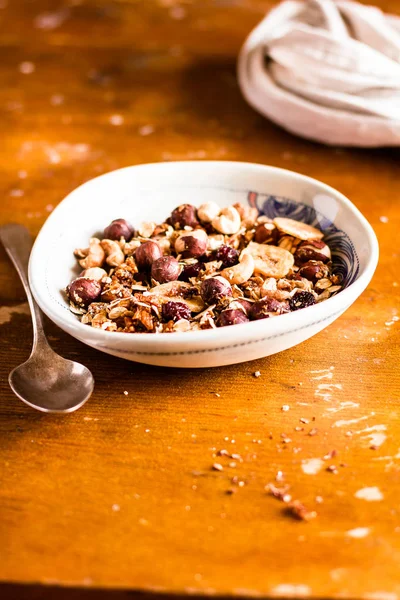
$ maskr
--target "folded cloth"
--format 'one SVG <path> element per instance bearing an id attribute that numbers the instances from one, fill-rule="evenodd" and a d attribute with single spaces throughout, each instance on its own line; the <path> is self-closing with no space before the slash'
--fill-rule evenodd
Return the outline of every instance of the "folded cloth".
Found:
<path id="1" fill-rule="evenodd" d="M 271 11 L 251 33 L 241 49 L 238 62 L 238 78 L 242 93 L 251 106 L 292 133 L 327 144 L 370 147 L 385 146 L 400 146 L 400 17 L 385 14 L 378 8 L 346 0 L 285 0 Z"/>

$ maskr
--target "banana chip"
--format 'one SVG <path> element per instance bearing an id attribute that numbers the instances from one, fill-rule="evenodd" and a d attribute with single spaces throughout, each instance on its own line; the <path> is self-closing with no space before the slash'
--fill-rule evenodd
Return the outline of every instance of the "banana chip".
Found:
<path id="1" fill-rule="evenodd" d="M 293 220 L 293 219 L 277 217 L 273 221 L 276 227 L 282 232 L 289 235 L 302 240 L 323 239 L 324 233 L 317 229 L 305 223 Z"/>
<path id="2" fill-rule="evenodd" d="M 267 277 L 281 278 L 286 276 L 294 264 L 294 258 L 292 254 L 285 249 L 275 246 L 251 242 L 245 250 L 245 253 L 252 254 L 254 261 L 254 272 Z"/>
<path id="3" fill-rule="evenodd" d="M 194 287 L 192 285 L 186 282 L 174 281 L 162 284 L 152 288 L 149 290 L 150 294 L 158 296 L 162 302 L 167 302 L 172 301 L 181 302 L 187 305 L 191 311 L 196 313 L 201 311 L 204 309 L 205 305 L 200 295 L 189 296 L 185 298 L 185 292 Z"/>

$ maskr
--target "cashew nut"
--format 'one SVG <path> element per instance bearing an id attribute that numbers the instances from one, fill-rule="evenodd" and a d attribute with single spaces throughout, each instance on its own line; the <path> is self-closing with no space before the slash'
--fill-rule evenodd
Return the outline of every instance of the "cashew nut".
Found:
<path id="1" fill-rule="evenodd" d="M 203 204 L 198 208 L 197 213 L 199 218 L 202 222 L 207 223 L 212 222 L 214 218 L 218 217 L 221 211 L 220 206 L 214 202 L 208 202 Z"/>
<path id="2" fill-rule="evenodd" d="M 103 277 L 107 277 L 107 272 L 103 269 L 99 267 L 92 267 L 87 269 L 86 269 L 80 274 L 80 278 L 81 277 L 92 279 L 98 281 L 102 281 Z"/>
<path id="3" fill-rule="evenodd" d="M 219 216 L 215 217 L 212 221 L 212 225 L 218 232 L 229 235 L 235 234 L 239 231 L 241 224 L 241 218 L 239 213 L 235 207 L 231 206 L 223 208 Z"/>
<path id="4" fill-rule="evenodd" d="M 129 242 L 125 243 L 124 248 L 124 252 L 126 256 L 132 256 L 137 248 L 141 245 L 141 244 L 140 240 L 136 239 L 134 239 Z"/>
<path id="5" fill-rule="evenodd" d="M 91 238 L 89 244 L 89 248 L 84 251 L 86 257 L 79 260 L 79 263 L 82 268 L 86 269 L 94 267 L 101 267 L 104 261 L 105 257 L 105 253 L 98 238 Z"/>
<path id="6" fill-rule="evenodd" d="M 220 234 L 212 234 L 208 236 L 208 247 L 210 251 L 215 250 L 219 247 L 224 244 L 225 240 L 224 235 Z"/>
<path id="7" fill-rule="evenodd" d="M 225 278 L 232 284 L 241 284 L 245 282 L 253 275 L 254 269 L 254 261 L 253 257 L 245 252 L 243 252 L 240 258 L 240 263 L 232 267 L 228 267 L 221 272 L 221 276 Z"/>
<path id="8" fill-rule="evenodd" d="M 125 259 L 124 254 L 118 242 L 113 240 L 105 239 L 101 241 L 101 245 L 105 252 L 107 257 L 106 262 L 111 266 L 118 266 L 123 263 Z"/>

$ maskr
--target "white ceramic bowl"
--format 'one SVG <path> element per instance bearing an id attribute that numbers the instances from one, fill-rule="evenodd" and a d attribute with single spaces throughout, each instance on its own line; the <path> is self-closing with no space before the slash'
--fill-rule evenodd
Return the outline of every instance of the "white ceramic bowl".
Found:
<path id="1" fill-rule="evenodd" d="M 94 348 L 119 357 L 148 364 L 176 367 L 208 367 L 232 364 L 264 357 L 292 347 L 318 333 L 344 312 L 366 288 L 376 268 L 378 257 L 378 243 L 371 226 L 350 201 L 336 190 L 318 181 L 287 170 L 254 164 L 229 162 L 172 162 L 133 166 L 109 173 L 87 182 L 68 195 L 49 216 L 34 245 L 29 264 L 29 278 L 32 291 L 40 307 L 53 322 L 76 338 Z M 178 204 L 185 203 L 200 204 L 210 199 L 224 206 L 239 201 L 255 205 L 269 216 L 289 216 L 318 226 L 325 231 L 327 239 L 334 252 L 334 262 L 345 278 L 345 288 L 335 296 L 319 304 L 278 317 L 212 330 L 167 334 L 131 334 L 102 331 L 83 324 L 69 310 L 63 290 L 78 273 L 73 251 L 76 247 L 86 247 L 89 238 L 97 231 L 101 231 L 113 219 L 123 217 L 137 225 L 146 220 L 163 221 Z"/>

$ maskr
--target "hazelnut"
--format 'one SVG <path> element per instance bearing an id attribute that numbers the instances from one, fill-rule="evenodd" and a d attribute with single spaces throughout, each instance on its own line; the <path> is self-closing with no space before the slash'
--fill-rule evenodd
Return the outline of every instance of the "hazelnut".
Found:
<path id="1" fill-rule="evenodd" d="M 252 320 L 257 320 L 267 318 L 270 316 L 270 313 L 282 314 L 283 313 L 288 312 L 288 306 L 286 302 L 281 302 L 271 297 L 266 296 L 261 300 L 254 303 L 251 308 L 249 315 Z"/>
<path id="2" fill-rule="evenodd" d="M 98 281 L 84 277 L 79 277 L 73 281 L 67 286 L 66 291 L 69 298 L 75 305 L 82 307 L 87 307 L 91 303 L 95 301 L 99 298 L 102 288 L 101 284 Z"/>
<path id="3" fill-rule="evenodd" d="M 316 261 L 320 261 L 327 264 L 331 258 L 331 254 L 330 249 L 326 243 L 320 240 L 308 240 L 300 243 L 296 250 L 295 254 L 295 258 L 296 264 L 300 264 L 305 263 L 311 260 Z"/>
<path id="4" fill-rule="evenodd" d="M 298 272 L 300 276 L 305 278 L 310 281 L 316 282 L 318 280 L 329 276 L 329 269 L 323 262 L 319 261 L 308 261 L 302 266 Z"/>
<path id="5" fill-rule="evenodd" d="M 204 269 L 204 264 L 198 261 L 199 262 L 197 262 L 193 264 L 185 265 L 180 274 L 179 279 L 182 281 L 188 282 L 190 278 L 194 277 L 198 277 L 201 270 Z"/>
<path id="6" fill-rule="evenodd" d="M 153 262 L 151 266 L 151 275 L 153 279 L 160 283 L 165 283 L 176 280 L 178 279 L 181 269 L 179 262 L 175 258 L 171 256 L 162 256 L 162 257 Z"/>
<path id="7" fill-rule="evenodd" d="M 171 214 L 169 221 L 172 226 L 176 229 L 182 229 L 187 226 L 195 228 L 199 223 L 197 219 L 197 214 L 196 209 L 193 205 L 187 204 L 182 204 L 175 209 Z"/>
<path id="8" fill-rule="evenodd" d="M 256 228 L 254 237 L 254 241 L 261 244 L 267 242 L 265 241 L 270 240 L 276 244 L 279 233 L 277 229 L 273 224 L 269 223 L 260 223 Z"/>
<path id="9" fill-rule="evenodd" d="M 171 320 L 175 322 L 184 319 L 189 320 L 191 317 L 191 312 L 189 307 L 183 302 L 170 301 L 162 305 L 162 316 L 163 320 L 167 322 Z"/>
<path id="10" fill-rule="evenodd" d="M 250 314 L 249 313 L 253 305 L 253 303 L 248 301 L 249 300 L 241 299 L 241 298 L 236 300 L 243 308 L 246 314 Z"/>
<path id="11" fill-rule="evenodd" d="M 152 263 L 159 259 L 162 255 L 162 251 L 158 243 L 153 241 L 147 241 L 140 245 L 136 250 L 134 255 L 137 266 L 140 271 L 145 271 L 151 269 Z"/>
<path id="12" fill-rule="evenodd" d="M 221 312 L 218 324 L 220 327 L 233 325 L 242 323 L 249 322 L 249 319 L 243 311 L 239 309 L 229 309 Z"/>
<path id="13" fill-rule="evenodd" d="M 203 300 L 208 304 L 212 304 L 218 302 L 221 298 L 232 295 L 232 289 L 230 283 L 224 278 L 220 276 L 216 276 L 203 280 L 200 290 L 200 294 Z"/>
<path id="14" fill-rule="evenodd" d="M 194 231 L 182 234 L 177 239 L 175 243 L 175 249 L 178 254 L 182 254 L 184 258 L 195 257 L 201 256 L 206 252 L 207 248 L 207 234 L 203 229 L 199 229 Z"/>
<path id="15" fill-rule="evenodd" d="M 124 219 L 114 219 L 111 223 L 104 231 L 104 238 L 112 240 L 119 240 L 122 236 L 127 242 L 133 236 L 134 230 L 132 226 Z"/>

